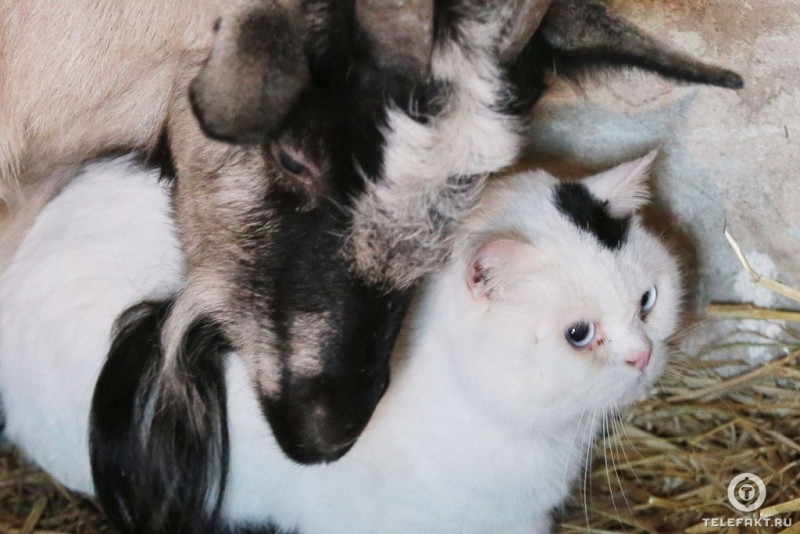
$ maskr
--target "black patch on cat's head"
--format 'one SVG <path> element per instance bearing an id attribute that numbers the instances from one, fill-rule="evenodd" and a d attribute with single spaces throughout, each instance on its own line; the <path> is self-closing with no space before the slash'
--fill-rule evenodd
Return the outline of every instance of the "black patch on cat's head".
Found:
<path id="1" fill-rule="evenodd" d="M 599 199 L 591 193 L 585 185 L 578 183 L 562 183 L 555 187 L 555 203 L 557 208 L 579 228 L 594 235 L 601 244 L 611 250 L 619 250 L 626 240 L 630 224 L 630 217 L 613 217 L 608 208 L 608 202 Z"/>

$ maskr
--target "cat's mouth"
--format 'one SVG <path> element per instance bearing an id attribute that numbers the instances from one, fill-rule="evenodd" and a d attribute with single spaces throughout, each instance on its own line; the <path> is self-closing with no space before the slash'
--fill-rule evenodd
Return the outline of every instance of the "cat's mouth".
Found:
<path id="1" fill-rule="evenodd" d="M 651 389 L 661 376 L 664 366 L 663 358 L 655 358 L 649 365 L 642 369 L 629 369 L 636 374 L 627 390 L 622 395 L 619 403 L 626 406 L 643 401 L 649 394 Z"/>

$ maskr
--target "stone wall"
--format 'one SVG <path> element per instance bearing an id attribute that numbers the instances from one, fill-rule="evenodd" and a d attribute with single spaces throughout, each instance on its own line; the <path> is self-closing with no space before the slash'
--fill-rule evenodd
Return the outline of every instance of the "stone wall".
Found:
<path id="1" fill-rule="evenodd" d="M 684 51 L 739 72 L 745 78 L 745 89 L 738 91 L 675 84 L 642 72 L 609 75 L 576 88 L 558 80 L 551 95 L 543 100 L 535 116 L 531 137 L 534 161 L 572 174 L 607 166 L 657 147 L 662 151 L 654 172 L 658 202 L 654 214 L 671 223 L 674 236 L 678 236 L 697 304 L 715 301 L 752 302 L 766 306 L 800 308 L 797 304 L 752 285 L 723 236 L 725 222 L 755 266 L 763 274 L 800 288 L 800 41 L 800 1 L 784 0 L 723 1 L 615 0 L 612 5 L 643 28 Z"/>

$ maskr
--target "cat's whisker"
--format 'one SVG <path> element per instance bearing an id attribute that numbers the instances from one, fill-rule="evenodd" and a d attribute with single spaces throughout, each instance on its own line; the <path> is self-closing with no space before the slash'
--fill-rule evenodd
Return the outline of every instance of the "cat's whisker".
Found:
<path id="1" fill-rule="evenodd" d="M 677 346 L 680 346 L 682 342 L 699 332 L 707 331 L 709 326 L 714 322 L 713 319 L 698 319 L 684 324 L 669 337 L 668 342 Z"/>
<path id="2" fill-rule="evenodd" d="M 620 450 L 628 463 L 629 463 L 621 437 L 624 428 L 622 424 L 618 419 L 619 412 L 619 408 L 615 403 L 610 407 L 612 415 L 611 421 L 614 429 L 614 452 L 611 456 L 612 462 L 612 466 L 624 501 L 629 512 L 633 515 L 633 510 L 624 490 L 624 486 L 621 479 L 619 470 L 615 459 L 615 455 L 619 456 Z M 636 477 L 638 482 L 639 482 L 638 477 Z"/>
<path id="3" fill-rule="evenodd" d="M 586 452 L 584 462 L 584 474 L 582 484 L 582 501 L 587 528 L 590 528 L 589 507 L 591 496 L 590 492 L 591 486 L 591 480 L 590 476 L 592 451 L 594 441 L 597 409 L 597 406 L 593 406 L 590 417 L 589 438 L 586 442 Z"/>
<path id="4" fill-rule="evenodd" d="M 609 432 L 608 411 L 604 409 L 602 412 L 602 432 L 603 436 L 601 442 L 605 471 L 611 502 L 616 516 L 619 516 L 619 512 L 617 506 L 612 483 L 609 471 L 608 450 L 607 446 L 610 436 Z"/>
<path id="5" fill-rule="evenodd" d="M 679 385 L 689 384 L 695 382 L 699 377 L 697 365 L 692 363 L 689 356 L 682 353 L 675 353 L 671 355 L 669 364 L 665 368 L 659 381 L 656 385 L 661 390 Z M 698 357 L 691 356 L 692 360 Z"/>
<path id="6" fill-rule="evenodd" d="M 564 466 L 562 481 L 566 484 L 568 477 L 568 473 L 573 453 L 576 449 L 576 441 L 578 440 L 578 436 L 582 434 L 583 421 L 585 416 L 587 415 L 588 410 L 584 409 L 581 413 L 568 451 L 567 461 Z M 588 419 L 587 421 L 587 427 L 588 425 Z"/>
<path id="7" fill-rule="evenodd" d="M 627 427 L 622 420 L 622 415 L 621 411 L 618 406 L 614 407 L 616 415 L 619 417 L 618 424 L 621 431 L 621 435 L 626 439 L 628 443 L 631 447 L 636 455 L 640 458 L 644 458 L 644 456 L 638 449 L 634 441 L 630 437 L 627 431 Z M 630 464 L 631 462 L 623 446 L 622 448 L 623 454 L 625 458 L 626 463 Z M 636 477 L 637 481 L 641 486 L 641 482 L 634 471 L 634 476 Z M 622 447 L 622 443 L 620 439 L 620 444 Z"/>
<path id="8" fill-rule="evenodd" d="M 781 327 L 784 332 L 793 339 L 800 341 L 800 330 L 794 328 L 789 326 L 790 325 L 782 325 Z"/>

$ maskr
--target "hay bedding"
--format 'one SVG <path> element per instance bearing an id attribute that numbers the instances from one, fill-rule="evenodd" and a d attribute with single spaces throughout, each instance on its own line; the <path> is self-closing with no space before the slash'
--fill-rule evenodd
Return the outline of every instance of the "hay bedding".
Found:
<path id="1" fill-rule="evenodd" d="M 593 464 L 585 479 L 587 505 L 584 510 L 581 491 L 568 507 L 561 528 L 568 532 L 749 532 L 800 532 L 800 445 L 800 332 L 784 328 L 781 339 L 751 340 L 761 335 L 757 332 L 739 331 L 692 356 L 678 355 L 667 369 L 656 394 L 610 425 L 615 432 L 596 443 Z M 703 518 L 746 518 L 727 502 L 727 487 L 732 478 L 743 472 L 751 472 L 765 480 L 767 497 L 759 515 L 793 519 L 796 525 L 789 529 L 721 528 L 703 524 Z M 770 351 L 778 357 L 754 367 L 748 362 L 730 359 L 730 352 L 754 347 Z"/>
<path id="2" fill-rule="evenodd" d="M 96 534 L 113 532 L 105 523 L 102 513 L 97 506 L 90 500 L 69 492 L 47 475 L 24 461 L 16 450 L 5 444 L 0 446 L 0 534 L 52 534 L 59 533 L 82 534 Z"/>

